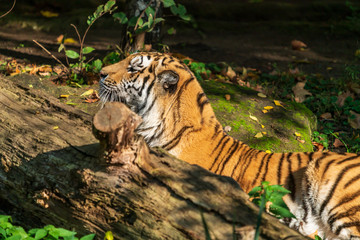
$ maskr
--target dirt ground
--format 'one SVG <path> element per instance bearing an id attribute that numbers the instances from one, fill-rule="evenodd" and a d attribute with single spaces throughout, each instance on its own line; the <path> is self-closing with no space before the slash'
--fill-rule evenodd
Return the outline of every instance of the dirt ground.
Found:
<path id="1" fill-rule="evenodd" d="M 170 46 L 170 51 L 182 53 L 202 62 L 220 62 L 224 61 L 234 65 L 254 68 L 269 72 L 276 66 L 283 70 L 296 66 L 307 74 L 320 73 L 326 76 L 337 77 L 343 74 L 344 66 L 354 61 L 354 51 L 359 48 L 358 35 L 347 31 L 341 23 L 351 14 L 343 1 L 297 1 L 265 1 L 261 3 L 252 4 L 247 1 L 229 1 L 207 1 L 201 9 L 201 1 L 183 1 L 189 12 L 194 14 L 199 26 L 198 30 L 187 26 L 170 19 L 165 27 L 174 26 L 177 30 L 177 34 L 172 36 L 164 35 L 163 43 Z M 55 64 L 54 60 L 32 41 L 37 40 L 56 56 L 65 62 L 62 53 L 57 53 L 58 45 L 56 38 L 61 34 L 76 38 L 73 30 L 69 23 L 76 23 L 82 31 L 87 15 L 94 11 L 90 9 L 79 10 L 72 12 L 60 12 L 59 18 L 44 18 L 38 13 L 42 8 L 46 10 L 49 6 L 35 5 L 31 8 L 24 7 L 25 3 L 20 1 L 11 14 L 0 22 L 0 59 L 8 57 L 12 58 L 25 59 L 33 63 L 42 64 Z M 118 43 L 120 35 L 119 26 L 108 17 L 98 22 L 90 31 L 86 40 L 86 44 L 95 48 L 95 57 L 103 57 Z M 290 42 L 295 39 L 303 41 L 309 47 L 304 51 L 293 51 Z"/>

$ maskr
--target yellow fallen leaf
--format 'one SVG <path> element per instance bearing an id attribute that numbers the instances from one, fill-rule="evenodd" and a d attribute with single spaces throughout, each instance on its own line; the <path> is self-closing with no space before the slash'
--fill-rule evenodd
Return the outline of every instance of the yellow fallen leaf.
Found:
<path id="1" fill-rule="evenodd" d="M 41 10 L 40 12 L 42 16 L 49 18 L 56 17 L 60 16 L 58 15 L 60 14 L 49 11 L 45 11 Z"/>
<path id="2" fill-rule="evenodd" d="M 53 130 L 57 130 L 59 127 L 58 126 L 54 126 L 53 129 Z"/>
<path id="3" fill-rule="evenodd" d="M 114 239 L 113 235 L 111 231 L 107 231 L 105 235 L 104 240 L 113 240 Z"/>
<path id="4" fill-rule="evenodd" d="M 249 117 L 253 120 L 257 122 L 258 122 L 258 121 L 257 117 L 253 116 L 252 117 L 251 113 Z"/>
<path id="5" fill-rule="evenodd" d="M 269 150 L 264 151 L 267 153 L 271 153 L 271 151 Z"/>
<path id="6" fill-rule="evenodd" d="M 77 41 L 73 38 L 66 38 L 64 41 L 65 45 L 67 43 L 73 44 L 77 44 L 79 42 Z"/>
<path id="7" fill-rule="evenodd" d="M 90 89 L 86 91 L 79 96 L 86 96 L 92 94 L 94 91 L 94 89 Z"/>
<path id="8" fill-rule="evenodd" d="M 297 132 L 293 133 L 296 135 L 294 136 L 301 137 L 301 134 Z"/>
<path id="9" fill-rule="evenodd" d="M 33 85 L 31 84 L 29 84 L 29 88 L 33 88 Z"/>
<path id="10" fill-rule="evenodd" d="M 263 136 L 264 135 L 260 132 L 258 133 L 253 137 L 258 138 L 262 138 Z"/>
<path id="11" fill-rule="evenodd" d="M 65 95 L 60 95 L 60 98 L 67 98 L 71 95 L 67 95 L 63 94 Z"/>
<path id="12" fill-rule="evenodd" d="M 269 111 L 267 110 L 262 110 L 263 113 L 267 113 Z"/>
<path id="13" fill-rule="evenodd" d="M 274 108 L 271 106 L 265 106 L 264 109 L 266 110 L 270 110 Z"/>
<path id="14" fill-rule="evenodd" d="M 327 67 L 326 70 L 330 71 L 330 70 L 334 69 L 331 67 Z"/>
<path id="15" fill-rule="evenodd" d="M 265 128 L 265 126 L 261 124 L 261 127 L 264 128 Z"/>
<path id="16" fill-rule="evenodd" d="M 266 135 L 268 133 L 266 132 L 262 132 L 263 135 Z"/>
<path id="17" fill-rule="evenodd" d="M 284 108 L 284 107 L 280 101 L 276 100 L 274 100 L 274 103 L 276 106 L 280 106 Z"/>
<path id="18" fill-rule="evenodd" d="M 266 98 L 267 96 L 264 94 L 260 92 L 256 95 L 262 98 Z"/>
<path id="19" fill-rule="evenodd" d="M 355 52 L 355 56 L 358 57 L 360 57 L 360 49 L 357 49 Z"/>

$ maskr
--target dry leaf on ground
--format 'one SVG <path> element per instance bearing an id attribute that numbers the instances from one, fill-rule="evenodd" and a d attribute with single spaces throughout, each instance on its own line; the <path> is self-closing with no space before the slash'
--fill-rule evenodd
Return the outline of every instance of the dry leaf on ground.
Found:
<path id="1" fill-rule="evenodd" d="M 293 92 L 295 96 L 295 101 L 300 103 L 304 101 L 306 98 L 306 96 L 312 96 L 312 95 L 308 90 L 304 89 L 306 82 L 298 82 L 292 89 Z"/>
<path id="2" fill-rule="evenodd" d="M 225 99 L 228 101 L 230 101 L 231 97 L 229 94 L 225 94 Z"/>
<path id="3" fill-rule="evenodd" d="M 320 115 L 320 118 L 323 119 L 332 119 L 332 114 L 328 112 L 326 113 L 324 113 Z"/>
<path id="4" fill-rule="evenodd" d="M 349 92 L 351 91 L 345 91 L 347 92 L 343 92 L 340 96 L 339 94 L 336 104 L 340 107 L 343 107 L 346 99 L 349 97 L 353 98 L 353 99 L 355 98 L 353 93 Z"/>
<path id="5" fill-rule="evenodd" d="M 336 138 L 333 144 L 334 147 L 337 148 L 345 145 L 343 144 L 345 143 L 341 142 L 341 140 L 337 139 L 339 138 Z"/>
<path id="6" fill-rule="evenodd" d="M 297 40 L 293 40 L 292 42 L 291 40 L 291 45 L 293 50 L 297 50 L 301 51 L 305 49 L 306 47 L 307 49 L 307 45 L 301 41 Z"/>
<path id="7" fill-rule="evenodd" d="M 263 136 L 264 135 L 260 132 L 258 133 L 253 137 L 258 138 L 262 138 Z"/>
<path id="8" fill-rule="evenodd" d="M 351 110 L 350 109 L 350 114 L 352 114 L 348 117 L 348 121 L 351 127 L 355 129 L 360 129 L 360 114 L 357 113 Z"/>

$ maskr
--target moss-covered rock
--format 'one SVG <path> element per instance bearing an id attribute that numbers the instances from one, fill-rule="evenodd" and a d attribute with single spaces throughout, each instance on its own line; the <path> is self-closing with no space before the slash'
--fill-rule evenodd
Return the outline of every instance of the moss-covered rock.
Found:
<path id="1" fill-rule="evenodd" d="M 263 150 L 269 150 L 272 152 L 301 152 L 312 151 L 311 134 L 316 125 L 316 119 L 312 112 L 303 105 L 295 102 L 288 102 L 282 103 L 283 107 L 275 105 L 274 100 L 259 97 L 256 91 L 230 84 L 210 80 L 208 81 L 202 81 L 201 83 L 214 109 L 216 115 L 222 125 L 231 127 L 230 135 L 246 143 L 252 147 Z M 266 113 L 262 111 L 267 106 L 274 107 Z M 254 136 L 261 132 L 263 137 L 258 138 Z M 225 95 L 230 94 L 230 101 L 226 100 Z"/>

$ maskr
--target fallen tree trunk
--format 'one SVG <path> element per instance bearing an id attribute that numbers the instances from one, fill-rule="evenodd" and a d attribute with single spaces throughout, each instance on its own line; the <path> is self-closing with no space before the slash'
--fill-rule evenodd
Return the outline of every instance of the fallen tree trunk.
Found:
<path id="1" fill-rule="evenodd" d="M 100 145 L 93 135 L 90 116 L 72 107 L 61 104 L 58 100 L 40 91 L 30 88 L 25 83 L 17 85 L 7 79 L 1 79 L 0 84 L 0 160 L 0 213 L 12 215 L 16 223 L 28 228 L 39 227 L 48 224 L 75 230 L 81 234 L 96 232 L 99 239 L 109 230 L 113 232 L 115 239 L 205 239 L 204 219 L 213 239 L 233 239 L 233 227 L 236 231 L 237 239 L 252 239 L 257 219 L 258 208 L 248 201 L 248 197 L 233 179 L 215 175 L 199 167 L 175 159 L 160 149 L 148 149 L 142 138 L 135 135 L 133 131 L 141 120 L 120 103 L 108 104 L 94 119 L 94 133 L 101 141 Z M 304 239 L 301 235 L 281 224 L 273 217 L 263 214 L 260 239 Z"/>

